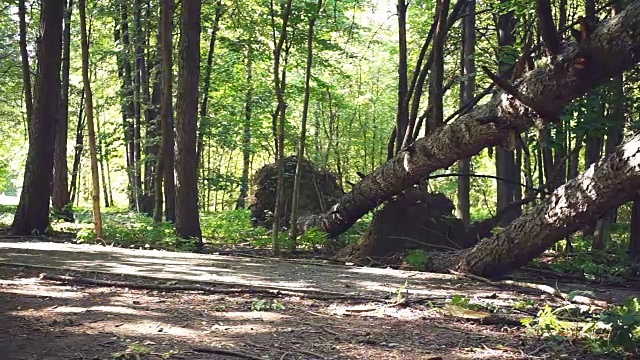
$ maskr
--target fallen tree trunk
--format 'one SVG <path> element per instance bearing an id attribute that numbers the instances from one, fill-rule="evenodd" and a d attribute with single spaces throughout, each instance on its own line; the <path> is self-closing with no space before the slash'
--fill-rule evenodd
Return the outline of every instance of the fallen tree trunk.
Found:
<path id="1" fill-rule="evenodd" d="M 583 94 L 593 87 L 630 68 L 640 60 L 640 1 L 634 1 L 623 12 L 600 25 L 583 45 L 565 43 L 561 53 L 557 57 L 551 58 L 547 64 L 528 73 L 514 84 L 519 99 L 528 105 L 503 92 L 496 93 L 489 102 L 460 117 L 456 121 L 437 130 L 427 137 L 420 139 L 360 181 L 326 213 L 302 219 L 298 224 L 301 231 L 317 226 L 333 236 L 344 232 L 363 215 L 434 171 L 452 166 L 457 160 L 477 155 L 484 148 L 500 144 L 510 131 L 523 132 L 542 116 L 546 120 L 553 120 L 569 102 Z"/>
<path id="2" fill-rule="evenodd" d="M 487 240 L 481 242 L 472 248 L 450 253 L 438 254 L 429 266 L 430 270 L 440 272 L 454 270 L 484 276 L 494 276 L 524 265 L 545 251 L 548 247 L 624 203 L 637 197 L 640 187 L 640 133 L 618 148 L 615 152 L 601 162 L 594 164 L 583 173 L 556 190 L 540 204 L 514 221 L 499 233 Z"/>

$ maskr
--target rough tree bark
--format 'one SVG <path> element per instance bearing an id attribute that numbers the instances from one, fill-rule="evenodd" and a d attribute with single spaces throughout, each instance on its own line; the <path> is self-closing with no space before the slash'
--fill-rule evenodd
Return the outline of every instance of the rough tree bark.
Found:
<path id="1" fill-rule="evenodd" d="M 448 254 L 442 254 L 429 266 L 432 271 L 446 271 L 450 269 L 485 276 L 493 276 L 501 274 L 523 265 L 543 252 L 551 245 L 622 204 L 636 197 L 640 186 L 640 135 L 636 135 L 626 143 L 615 150 L 612 155 L 588 168 L 584 173 L 560 187 L 540 204 L 513 222 L 502 231 L 491 238 L 481 242 L 473 248 Z"/>
<path id="2" fill-rule="evenodd" d="M 27 47 L 26 11 L 25 0 L 20 0 L 18 3 L 19 27 L 19 42 L 21 57 L 23 84 L 23 88 L 25 100 L 26 119 L 28 125 L 31 124 L 33 116 L 33 101 L 30 65 Z"/>
<path id="3" fill-rule="evenodd" d="M 364 178 L 332 208 L 328 212 L 309 218 L 298 226 L 304 229 L 317 225 L 331 235 L 337 235 L 348 229 L 359 218 L 392 196 L 399 193 L 431 172 L 451 166 L 459 159 L 473 156 L 486 147 L 499 144 L 509 131 L 520 132 L 530 127 L 538 116 L 536 112 L 503 92 L 497 92 L 485 105 L 478 106 L 452 123 L 441 128 L 428 137 L 417 140 L 412 153 L 403 151 Z M 545 114 L 547 119 L 560 112 L 565 105 L 595 86 L 633 66 L 640 60 L 637 55 L 640 51 L 640 1 L 635 1 L 620 14 L 601 24 L 580 48 L 574 44 L 569 44 L 547 65 L 538 68 L 525 75 L 513 85 L 532 107 Z M 582 70 L 575 64 L 584 62 L 578 59 L 584 59 L 585 66 Z"/>
<path id="4" fill-rule="evenodd" d="M 52 206 L 60 218 L 73 221 L 73 214 L 71 207 L 68 179 L 67 148 L 69 104 L 69 89 L 70 55 L 71 19 L 73 4 L 73 0 L 69 0 L 65 12 L 63 38 L 62 69 L 62 74 L 61 78 L 62 84 L 61 91 L 60 116 L 56 128 L 53 178 L 52 201 Z"/>
<path id="5" fill-rule="evenodd" d="M 176 161 L 177 178 L 176 199 L 176 231 L 179 237 L 196 238 L 198 250 L 202 251 L 203 247 L 198 209 L 197 171 L 196 154 L 196 134 L 197 122 L 200 55 L 200 35 L 201 27 L 200 23 L 201 5 L 200 1 L 183 1 L 180 16 L 180 28 L 182 35 L 180 39 L 180 60 L 177 103 L 178 113 L 176 128 L 176 142 L 177 146 Z"/>
<path id="6" fill-rule="evenodd" d="M 49 200 L 51 193 L 55 131 L 55 127 L 59 111 L 59 97 L 50 94 L 59 94 L 60 88 L 61 45 L 64 0 L 51 0 L 42 2 L 41 17 L 41 39 L 38 48 L 38 58 L 39 62 L 35 93 L 35 104 L 29 128 L 29 148 L 25 168 L 23 184 L 20 199 L 11 228 L 11 232 L 16 235 L 30 235 L 35 232 L 42 234 L 49 232 Z"/>

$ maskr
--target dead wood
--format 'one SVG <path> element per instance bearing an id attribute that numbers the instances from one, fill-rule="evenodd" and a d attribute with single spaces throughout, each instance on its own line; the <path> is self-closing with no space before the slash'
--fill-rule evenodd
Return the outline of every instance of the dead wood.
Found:
<path id="1" fill-rule="evenodd" d="M 463 273 L 451 270 L 452 274 L 465 277 L 491 285 L 491 286 L 502 287 L 508 286 L 525 288 L 537 290 L 546 293 L 564 301 L 587 305 L 593 305 L 605 308 L 607 308 L 611 305 L 607 302 L 602 300 L 592 299 L 582 295 L 573 297 L 559 290 L 547 285 L 534 283 L 510 280 L 493 281 L 480 276 L 468 273 Z"/>
<path id="2" fill-rule="evenodd" d="M 306 290 L 276 289 L 268 289 L 255 287 L 219 288 L 209 286 L 193 284 L 171 285 L 141 283 L 131 282 L 93 279 L 85 277 L 78 277 L 41 273 L 39 279 L 77 285 L 82 285 L 97 286 L 159 291 L 169 292 L 188 291 L 202 292 L 210 294 L 242 294 L 274 296 L 278 297 L 283 296 L 293 296 L 303 298 L 319 300 L 350 300 L 373 301 L 381 301 L 383 300 L 356 295 L 328 292 L 316 290 L 310 291 Z M 235 284 L 223 284 L 226 286 Z"/>

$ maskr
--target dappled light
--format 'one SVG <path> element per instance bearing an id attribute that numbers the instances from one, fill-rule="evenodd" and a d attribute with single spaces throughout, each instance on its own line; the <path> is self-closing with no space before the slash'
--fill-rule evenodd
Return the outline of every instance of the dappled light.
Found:
<path id="1" fill-rule="evenodd" d="M 0 360 L 308 360 L 612 359 L 635 358 L 640 350 L 640 1 L 523 0 L 304 0 L 193 0 L 8 0 L 0 9 Z"/>

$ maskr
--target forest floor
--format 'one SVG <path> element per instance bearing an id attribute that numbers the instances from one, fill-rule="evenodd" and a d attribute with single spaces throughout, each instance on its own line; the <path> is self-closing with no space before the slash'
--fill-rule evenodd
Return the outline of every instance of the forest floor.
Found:
<path id="1" fill-rule="evenodd" d="M 151 251 L 15 239 L 0 239 L 0 360 L 41 359 L 422 359 L 606 359 L 603 355 L 591 354 L 581 341 L 549 341 L 529 333 L 516 322 L 485 323 L 451 316 L 444 309 L 455 295 L 494 309 L 508 309 L 508 315 L 515 319 L 536 315 L 536 310 L 515 311 L 514 304 L 560 304 L 561 300 L 533 289 L 524 290 L 499 287 L 452 275 L 415 272 L 387 269 L 331 265 L 319 262 Z M 536 282 L 545 283 L 566 292 L 589 288 L 597 297 L 616 302 L 638 292 L 631 285 L 614 287 L 537 278 Z M 61 282 L 41 279 L 41 273 L 74 276 Z M 394 305 L 398 291 L 409 294 L 405 303 Z M 158 289 L 136 289 L 117 282 L 147 285 Z M 90 285 L 75 282 L 78 278 L 89 282 L 97 280 L 107 282 Z M 208 291 L 188 291 L 195 284 L 207 287 Z M 346 295 L 352 299 L 337 299 Z"/>

